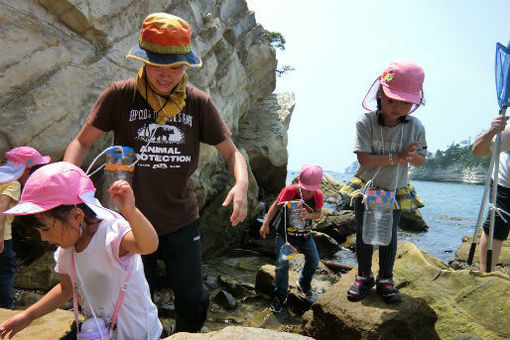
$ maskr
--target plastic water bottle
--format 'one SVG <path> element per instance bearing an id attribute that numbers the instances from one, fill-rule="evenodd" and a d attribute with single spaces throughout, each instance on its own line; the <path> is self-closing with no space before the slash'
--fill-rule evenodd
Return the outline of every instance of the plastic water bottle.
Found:
<path id="1" fill-rule="evenodd" d="M 304 230 L 305 223 L 304 219 L 300 216 L 303 206 L 303 202 L 299 200 L 288 201 L 287 206 L 289 213 L 289 222 L 290 226 L 299 230 Z"/>
<path id="2" fill-rule="evenodd" d="M 366 196 L 365 209 L 363 219 L 363 228 L 362 237 L 364 243 L 379 246 L 386 246 L 391 242 L 392 234 L 393 214 L 394 192 L 382 190 L 369 190 Z"/>
<path id="3" fill-rule="evenodd" d="M 91 318 L 86 320 L 81 324 L 80 331 L 78 335 L 80 340 L 99 340 L 101 339 L 106 340 L 110 340 L 109 334 L 109 330 L 106 326 L 104 320 L 100 318 L 95 319 Z M 99 329 L 98 327 L 99 324 Z"/>
<path id="4" fill-rule="evenodd" d="M 131 166 L 135 159 L 135 153 L 133 148 L 125 146 L 112 146 L 106 153 L 106 161 L 104 169 L 103 199 L 103 205 L 108 208 L 116 211 L 117 209 L 109 197 L 108 190 L 115 181 L 120 180 L 126 180 L 131 186 L 133 181 L 134 166 Z"/>

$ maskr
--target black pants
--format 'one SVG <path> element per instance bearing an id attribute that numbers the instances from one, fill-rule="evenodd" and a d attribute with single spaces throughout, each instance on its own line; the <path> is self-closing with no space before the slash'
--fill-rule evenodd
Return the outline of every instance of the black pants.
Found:
<path id="1" fill-rule="evenodd" d="M 202 271 L 200 241 L 199 225 L 199 221 L 197 220 L 173 233 L 159 237 L 159 246 L 157 251 L 151 254 L 142 256 L 146 277 L 153 295 L 154 291 L 156 274 L 156 262 L 158 258 L 162 259 L 165 264 L 167 277 L 170 288 L 174 291 L 176 314 L 176 332 L 199 332 L 206 320 L 209 303 L 209 293 L 202 280 Z"/>
<path id="2" fill-rule="evenodd" d="M 506 223 L 498 213 L 495 214 L 494 233 L 494 239 L 503 241 L 507 239 L 510 231 L 510 216 L 503 213 L 501 213 L 507 221 Z M 498 185 L 497 188 L 496 203 L 496 207 L 510 213 L 510 188 L 508 188 Z M 485 222 L 483 226 L 484 231 L 487 236 L 489 233 L 490 215 L 488 214 Z M 492 180 L 491 183 L 490 190 L 490 194 L 492 197 Z"/>
<path id="3" fill-rule="evenodd" d="M 362 234 L 363 232 L 363 217 L 365 206 L 360 199 L 355 199 L 355 214 L 357 231 L 356 234 L 356 255 L 358 263 L 358 275 L 363 276 L 368 276 L 371 272 L 373 249 L 374 246 L 363 242 Z M 400 210 L 394 210 L 393 213 L 392 238 L 388 246 L 379 246 L 379 276 L 385 279 L 392 278 L 393 276 L 393 268 L 395 260 L 397 248 L 397 227 L 399 224 L 401 212 Z"/>

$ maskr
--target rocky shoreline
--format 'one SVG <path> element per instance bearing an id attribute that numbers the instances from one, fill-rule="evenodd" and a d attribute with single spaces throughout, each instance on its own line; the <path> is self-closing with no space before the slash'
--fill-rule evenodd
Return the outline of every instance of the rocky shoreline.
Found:
<path id="1" fill-rule="evenodd" d="M 454 262 L 447 264 L 419 249 L 411 243 L 399 242 L 395 271 L 395 280 L 404 297 L 403 302 L 397 305 L 386 305 L 374 291 L 362 302 L 348 302 L 346 292 L 357 271 L 341 264 L 333 265 L 327 261 L 322 261 L 312 283 L 314 297 L 308 301 L 298 293 L 295 284 L 304 260 L 301 254 L 292 260 L 289 283 L 291 292 L 287 307 L 282 313 L 274 314 L 268 309 L 274 287 L 274 241 L 270 239 L 247 238 L 242 246 L 215 258 L 204 259 L 204 281 L 211 293 L 211 305 L 208 319 L 201 333 L 193 335 L 184 333 L 170 335 L 174 318 L 173 296 L 162 275 L 155 300 L 165 330 L 164 339 L 238 339 L 240 334 L 253 334 L 253 339 L 315 339 L 319 340 L 398 339 L 507 339 L 510 335 L 510 322 L 502 316 L 510 312 L 510 303 L 505 295 L 510 289 L 510 245 L 505 242 L 496 273 L 481 274 L 475 266 L 468 267 L 465 263 L 471 238 L 465 237 Z M 353 252 L 354 217 L 351 211 L 343 209 L 343 199 L 337 195 L 340 184 L 325 174 L 321 186 L 330 207 L 341 207 L 326 212 L 319 222 L 314 225 L 314 236 L 323 260 L 340 249 Z M 52 249 L 43 249 L 43 255 L 32 262 L 21 263 L 16 279 L 16 306 L 22 309 L 34 302 L 59 280 L 53 269 Z M 33 339 L 32 334 L 38 334 L 38 339 L 58 339 L 70 328 L 73 318 L 69 302 L 64 308 L 38 321 L 17 339 Z M 0 321 L 16 311 L 0 310 Z M 373 261 L 376 272 L 378 259 L 376 253 Z"/>

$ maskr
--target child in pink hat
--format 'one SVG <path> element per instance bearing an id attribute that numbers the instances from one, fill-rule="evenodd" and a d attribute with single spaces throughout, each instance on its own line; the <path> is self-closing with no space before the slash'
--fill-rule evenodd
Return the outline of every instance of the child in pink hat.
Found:
<path id="1" fill-rule="evenodd" d="M 94 196 L 95 189 L 93 183 L 80 168 L 68 162 L 57 162 L 41 167 L 31 175 L 26 183 L 19 203 L 4 213 L 18 216 L 20 223 L 38 230 L 42 240 L 58 246 L 54 256 L 57 263 L 55 269 L 61 276 L 61 282 L 37 302 L 22 312 L 3 322 L 0 326 L 0 337 L 13 336 L 36 319 L 57 308 L 72 298 L 78 330 L 85 334 L 89 326 L 102 336 L 93 338 L 116 339 L 159 339 L 162 329 L 157 313 L 157 309 L 150 298 L 149 287 L 145 278 L 140 254 L 152 253 L 158 247 L 158 237 L 152 225 L 136 207 L 133 191 L 127 181 L 116 181 L 109 190 L 112 201 L 125 219 L 116 213 L 103 207 Z M 78 300 L 81 304 L 81 311 L 87 319 L 80 328 L 78 324 Z M 83 338 L 92 339 L 87 333 Z"/>
<path id="2" fill-rule="evenodd" d="M 50 162 L 50 156 L 43 156 L 34 148 L 27 146 L 13 148 L 6 153 L 6 164 L 0 166 L 0 307 L 10 309 L 14 308 L 12 294 L 14 279 L 16 268 L 15 254 L 12 243 L 12 231 L 11 225 L 14 217 L 3 214 L 3 212 L 13 206 L 19 200 L 21 189 L 31 172 L 39 166 L 46 164 Z"/>
<path id="3" fill-rule="evenodd" d="M 409 60 L 398 60 L 390 63 L 372 85 L 362 104 L 364 108 L 371 111 L 361 115 L 356 124 L 357 133 L 354 149 L 360 166 L 352 179 L 340 191 L 350 197 L 355 205 L 357 230 L 356 237 L 356 253 L 358 264 L 358 272 L 354 283 L 347 292 L 348 300 L 358 301 L 366 297 L 372 287 L 376 284 L 379 295 L 388 303 L 401 301 L 402 297 L 393 280 L 393 269 L 397 247 L 397 227 L 399 223 L 401 210 L 413 210 L 423 206 L 423 202 L 418 197 L 408 180 L 408 167 L 409 163 L 416 167 L 422 166 L 425 162 L 427 146 L 423 124 L 412 113 L 423 104 L 423 90 L 424 72 L 422 67 Z M 391 228 L 391 239 L 388 245 L 379 245 L 379 273 L 375 280 L 371 270 L 372 262 L 373 245 L 365 243 L 363 238 L 365 205 L 361 194 L 372 188 L 384 190 L 395 195 L 396 201 L 393 207 L 393 217 L 387 228 Z"/>
<path id="4" fill-rule="evenodd" d="M 277 199 L 273 202 L 259 231 L 263 239 L 270 233 L 269 224 L 284 206 L 285 216 L 280 219 L 281 223 L 275 226 L 276 230 L 276 245 L 277 259 L 275 285 L 275 295 L 271 305 L 271 310 L 276 313 L 281 312 L 287 300 L 288 295 L 289 263 L 287 254 L 281 249 L 289 244 L 305 255 L 305 263 L 295 287 L 308 298 L 312 298 L 312 278 L 317 268 L 320 258 L 311 231 L 311 220 L 320 218 L 323 204 L 323 192 L 319 189 L 322 178 L 322 168 L 317 165 L 307 164 L 302 167 L 298 179 L 298 183 L 289 185 L 282 189 Z"/>

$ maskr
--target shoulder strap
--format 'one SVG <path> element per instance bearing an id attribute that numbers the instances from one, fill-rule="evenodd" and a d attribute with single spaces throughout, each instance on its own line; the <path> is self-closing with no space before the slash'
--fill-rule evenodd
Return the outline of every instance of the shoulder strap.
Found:
<path id="1" fill-rule="evenodd" d="M 112 316 L 110 328 L 110 333 L 112 333 L 114 329 L 122 302 L 123 299 L 128 287 L 128 285 L 134 264 L 135 259 L 130 266 L 129 271 L 123 284 L 121 287 L 117 300 L 113 316 Z M 73 296 L 73 310 L 75 318 L 75 321 L 77 332 L 79 332 L 79 318 L 77 300 L 75 288 L 76 288 L 76 270 L 74 256 L 74 248 L 71 252 L 71 273 Z M 96 317 L 92 309 L 92 306 L 89 306 L 94 317 Z M 84 289 L 83 282 L 82 284 L 82 289 Z"/>

